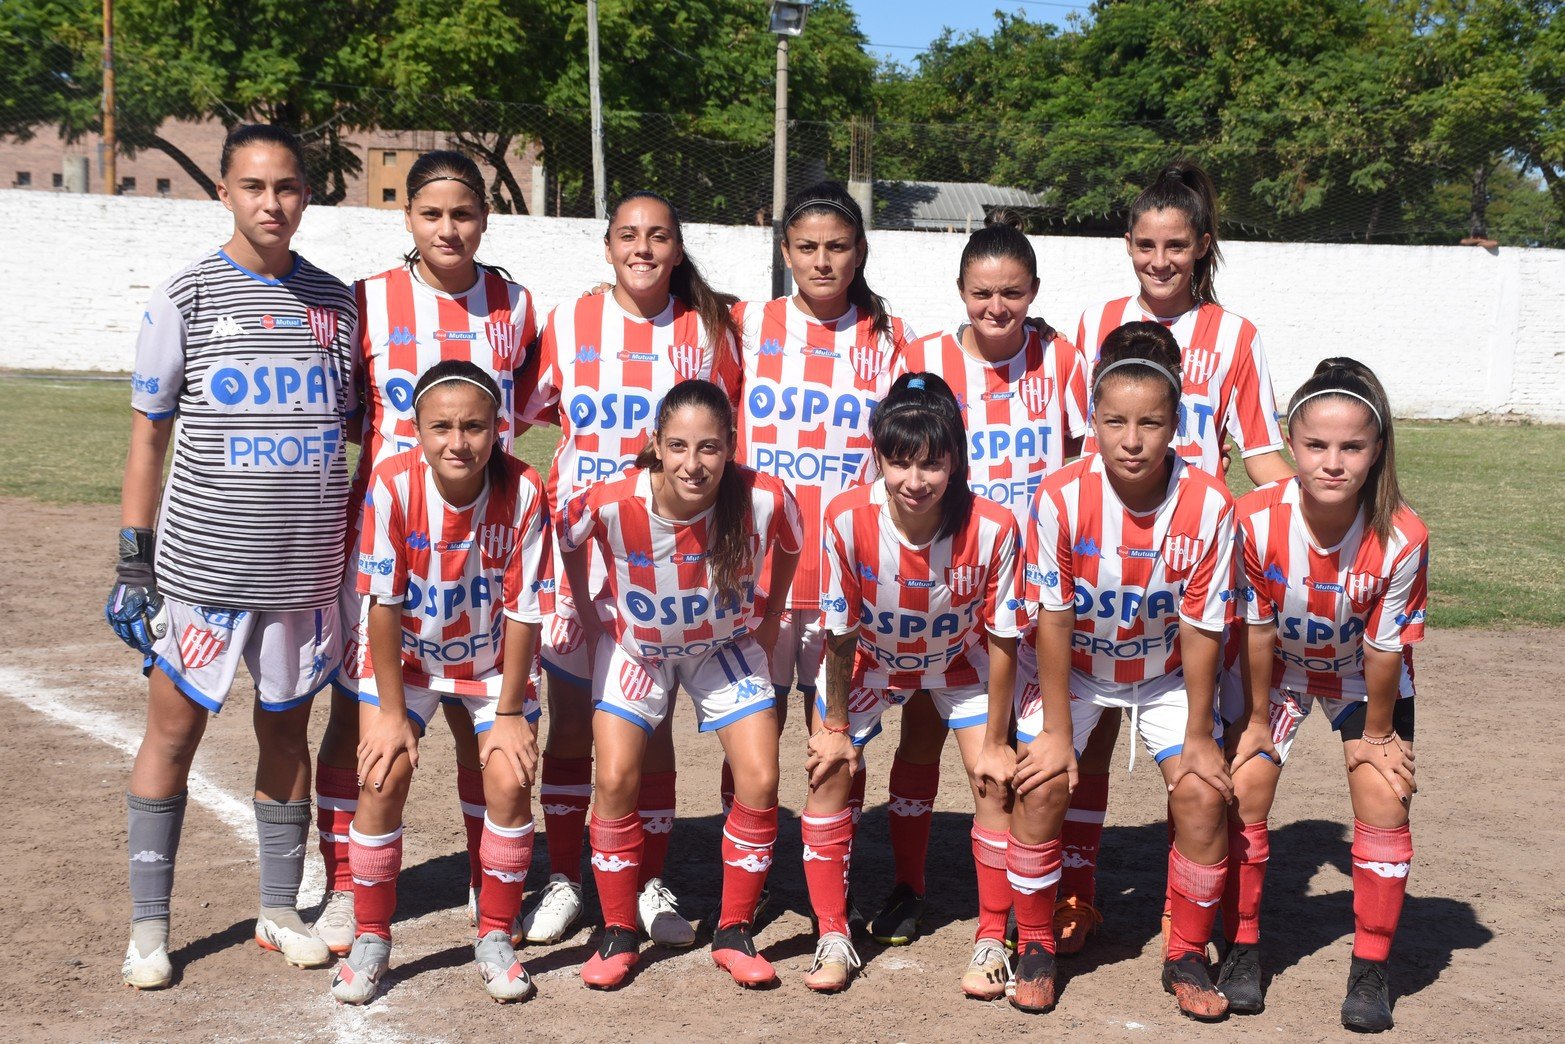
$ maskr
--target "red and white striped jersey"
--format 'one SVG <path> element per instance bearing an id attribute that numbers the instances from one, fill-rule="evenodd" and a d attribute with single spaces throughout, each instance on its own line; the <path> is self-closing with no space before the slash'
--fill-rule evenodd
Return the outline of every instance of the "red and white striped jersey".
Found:
<path id="1" fill-rule="evenodd" d="M 1079 322 L 1076 341 L 1089 361 L 1089 382 L 1105 337 L 1120 326 L 1134 321 L 1159 321 L 1168 326 L 1182 350 L 1183 387 L 1178 428 L 1173 447 L 1180 456 L 1205 472 L 1219 472 L 1223 443 L 1232 436 L 1244 458 L 1283 448 L 1274 392 L 1258 330 L 1250 321 L 1209 302 L 1168 322 L 1146 314 L 1133 296 L 1112 301 L 1100 308 L 1084 312 Z M 1089 433 L 1083 452 L 1097 452 L 1096 439 Z"/>
<path id="2" fill-rule="evenodd" d="M 822 601 L 824 627 L 832 634 L 858 633 L 853 685 L 874 689 L 951 688 L 986 684 L 986 678 L 971 661 L 970 651 L 982 643 L 986 633 L 1001 637 L 1020 637 L 1027 623 L 1018 568 L 1021 546 L 1016 523 L 1007 508 L 975 496 L 970 518 L 956 533 L 917 547 L 903 538 L 891 515 L 883 480 L 839 494 L 827 508 L 825 554 L 826 586 Z"/>
<path id="3" fill-rule="evenodd" d="M 413 414 L 413 392 L 420 375 L 436 363 L 449 360 L 470 361 L 493 376 L 502 393 L 497 422 L 499 446 L 509 452 L 515 438 L 516 372 L 523 367 L 527 351 L 536 336 L 536 321 L 531 295 L 525 288 L 480 265 L 477 283 L 465 293 L 452 295 L 431 287 L 404 265 L 354 283 L 362 327 L 359 352 L 367 383 L 360 473 L 361 477 L 382 460 L 417 445 Z"/>
<path id="4" fill-rule="evenodd" d="M 765 593 L 765 560 L 770 552 L 798 553 L 802 531 L 797 504 L 782 482 L 731 462 L 750 507 L 744 513 L 750 559 L 736 578 L 737 591 L 714 593 L 708 561 L 714 539 L 715 507 L 691 520 L 678 523 L 655 514 L 651 473 L 634 467 L 615 480 L 589 486 L 572 495 L 557 523 L 560 549 L 567 552 L 592 542 L 607 565 L 607 595 L 612 601 L 612 631 L 624 649 L 640 659 L 656 662 L 672 658 L 703 655 L 749 631 L 758 598 Z"/>
<path id="5" fill-rule="evenodd" d="M 891 317 L 889 335 L 876 333 L 870 317 L 853 306 L 837 320 L 822 322 L 810 317 L 790 297 L 735 305 L 734 314 L 743 336 L 744 396 L 740 417 L 740 460 L 783 481 L 797 497 L 805 528 L 804 547 L 790 595 L 790 606 L 807 610 L 817 608 L 822 588 L 821 523 L 826 504 L 856 482 L 870 456 L 869 415 L 893 383 L 896 357 L 914 335 L 900 319 Z"/>
<path id="6" fill-rule="evenodd" d="M 1027 522 L 1033 497 L 1043 477 L 1064 465 L 1066 438 L 1083 436 L 1087 430 L 1086 365 L 1080 351 L 1051 328 L 1041 330 L 1029 322 L 1023 348 L 1011 359 L 995 365 L 970 354 L 961 347 L 961 332 L 933 334 L 913 342 L 903 353 L 896 374 L 930 371 L 940 375 L 951 387 L 961 408 L 969 439 L 970 486 L 974 492 L 1009 508 L 1023 527 Z"/>
<path id="7" fill-rule="evenodd" d="M 1405 506 L 1394 515 L 1390 542 L 1384 543 L 1369 530 L 1362 510 L 1343 540 L 1333 548 L 1316 547 L 1301 513 L 1298 479 L 1292 478 L 1253 490 L 1238 501 L 1237 514 L 1247 621 L 1258 624 L 1276 620 L 1278 632 L 1272 686 L 1320 697 L 1366 699 L 1362 645 L 1389 652 L 1403 651 L 1423 639 L 1427 597 L 1428 531 L 1417 515 Z M 1411 685 L 1404 673 L 1403 687 Z"/>
<path id="8" fill-rule="evenodd" d="M 741 376 L 737 345 L 729 337 L 716 354 L 707 349 L 707 333 L 696 310 L 674 296 L 661 314 L 648 320 L 628 314 L 610 292 L 560 305 L 549 315 L 536 351 L 523 376 L 522 423 L 558 425 L 561 435 L 546 486 L 552 511 L 580 487 L 614 478 L 629 467 L 654 428 L 658 405 L 673 386 L 687 379 L 708 379 L 723 388 L 737 408 Z"/>
<path id="9" fill-rule="evenodd" d="M 388 458 L 374 468 L 364 506 L 357 574 L 358 593 L 402 604 L 402 660 L 405 682 L 459 695 L 493 695 L 485 683 L 503 668 L 504 616 L 523 623 L 539 623 L 552 608 L 551 541 L 540 478 L 534 468 L 504 453 L 505 481 L 489 480 L 480 496 L 467 506 L 452 506 L 442 498 L 422 451 L 416 448 Z"/>
<path id="10" fill-rule="evenodd" d="M 1112 488 L 1100 456 L 1092 454 L 1045 478 L 1037 495 L 1028 532 L 1025 581 L 1028 600 L 1049 611 L 1074 609 L 1076 621 L 1072 642 L 1072 667 L 1092 676 L 1121 684 L 1144 682 L 1173 672 L 1181 666 L 1179 631 L 1181 619 L 1208 632 L 1222 632 L 1234 616 L 1235 505 L 1223 483 L 1174 455 L 1167 494 L 1158 508 L 1140 513 L 1127 509 Z"/>

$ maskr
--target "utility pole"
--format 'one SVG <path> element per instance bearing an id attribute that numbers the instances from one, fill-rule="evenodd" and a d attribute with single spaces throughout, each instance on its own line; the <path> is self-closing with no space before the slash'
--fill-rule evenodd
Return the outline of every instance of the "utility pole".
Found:
<path id="1" fill-rule="evenodd" d="M 772 297 L 783 297 L 788 291 L 788 274 L 782 256 L 784 210 L 787 196 L 787 147 L 788 75 L 789 36 L 779 33 L 777 42 L 772 213 L 773 243 L 772 272 Z"/>
<path id="2" fill-rule="evenodd" d="M 606 181 L 603 142 L 602 111 L 600 81 L 600 63 L 597 0 L 587 0 L 589 65 L 594 206 L 595 216 L 601 220 L 607 218 L 606 207 Z"/>
<path id="3" fill-rule="evenodd" d="M 104 194 L 115 195 L 118 189 L 117 168 L 117 142 L 115 122 L 115 92 L 113 46 L 113 0 L 102 0 L 103 41 L 102 84 L 102 106 L 101 163 Z"/>

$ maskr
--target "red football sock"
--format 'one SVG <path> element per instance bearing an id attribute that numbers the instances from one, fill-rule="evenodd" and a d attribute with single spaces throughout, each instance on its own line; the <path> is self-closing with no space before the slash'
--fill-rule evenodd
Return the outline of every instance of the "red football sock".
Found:
<path id="1" fill-rule="evenodd" d="M 402 826 L 385 835 L 363 835 L 350 826 L 349 860 L 351 867 L 354 896 L 354 907 L 357 924 L 355 936 L 370 934 L 391 940 L 390 924 L 395 911 L 397 896 L 397 878 L 402 864 L 403 846 Z"/>
<path id="2" fill-rule="evenodd" d="M 725 815 L 730 812 L 735 796 L 735 785 L 731 766 L 725 758 L 721 768 L 720 787 L 720 802 Z"/>
<path id="3" fill-rule="evenodd" d="M 1224 933 L 1229 942 L 1249 946 L 1257 945 L 1259 940 L 1259 920 L 1264 882 L 1269 856 L 1269 829 L 1266 821 L 1241 825 L 1230 819 L 1228 825 L 1228 870 L 1222 906 Z"/>
<path id="4" fill-rule="evenodd" d="M 607 821 L 599 819 L 595 811 L 591 816 L 589 830 L 592 852 L 591 859 L 605 927 L 620 927 L 635 931 L 637 927 L 637 869 L 641 863 L 644 835 L 639 815 L 633 812 L 618 819 Z"/>
<path id="5" fill-rule="evenodd" d="M 921 765 L 909 763 L 896 756 L 892 764 L 889 781 L 888 823 L 895 868 L 895 883 L 906 883 L 917 894 L 924 895 L 926 890 L 926 865 L 934 802 L 938 790 L 940 774 L 940 764 Z"/>
<path id="6" fill-rule="evenodd" d="M 1354 955 L 1367 960 L 1386 961 L 1401 914 L 1413 850 L 1409 824 L 1389 829 L 1372 827 L 1355 819 L 1352 848 L 1355 922 Z"/>
<path id="7" fill-rule="evenodd" d="M 1169 895 L 1171 904 L 1170 930 L 1165 960 L 1172 960 L 1189 955 L 1199 955 L 1203 959 L 1222 897 L 1227 870 L 1227 860 L 1209 865 L 1194 863 L 1175 847 L 1170 849 L 1168 864 Z"/>
<path id="8" fill-rule="evenodd" d="M 755 810 L 735 800 L 725 822 L 722 844 L 723 882 L 719 928 L 751 922 L 759 896 L 766 883 L 778 830 L 778 806 L 763 810 Z"/>
<path id="9" fill-rule="evenodd" d="M 975 820 L 970 832 L 971 846 L 976 872 L 979 913 L 975 939 L 1003 940 L 1006 934 L 1007 918 L 1012 902 L 1011 886 L 1007 876 L 1008 833 L 990 830 L 978 826 Z"/>
<path id="10" fill-rule="evenodd" d="M 592 758 L 572 759 L 553 757 L 545 753 L 542 757 L 542 766 L 539 795 L 551 872 L 563 875 L 574 883 L 581 883 L 581 856 L 592 787 Z"/>
<path id="11" fill-rule="evenodd" d="M 317 760 L 315 779 L 317 806 L 318 845 L 324 862 L 327 887 L 334 891 L 351 891 L 354 887 L 349 861 L 349 832 L 360 792 L 355 770 L 335 767 Z"/>
<path id="12" fill-rule="evenodd" d="M 854 774 L 851 780 L 847 808 L 851 812 L 853 823 L 856 828 L 862 816 L 862 811 L 865 800 L 867 781 L 867 772 L 861 765 L 860 769 Z"/>
<path id="13" fill-rule="evenodd" d="M 809 896 L 820 934 L 834 932 L 848 935 L 846 892 L 854 830 L 854 819 L 850 808 L 838 813 L 822 816 L 802 815 L 801 820 L 804 871 Z"/>
<path id="14" fill-rule="evenodd" d="M 1062 897 L 1075 897 L 1090 905 L 1095 904 L 1095 878 L 1107 805 L 1109 774 L 1081 774 L 1067 810 L 1060 837 L 1062 848 L 1062 875 L 1058 893 Z"/>
<path id="15" fill-rule="evenodd" d="M 480 850 L 484 828 L 486 808 L 482 771 L 457 764 L 457 790 L 466 833 L 468 855 L 470 867 L 470 887 L 477 889 L 482 885 L 484 878 Z"/>
<path id="16" fill-rule="evenodd" d="M 534 826 L 532 822 L 514 828 L 496 827 L 485 816 L 481 830 L 480 853 L 485 880 L 479 892 L 477 936 L 481 938 L 493 931 L 509 931 L 520 910 L 525 886 L 525 880 L 532 858 L 534 843 Z"/>
<path id="17" fill-rule="evenodd" d="M 1006 853 L 1006 869 L 1016 916 L 1019 943 L 1041 942 L 1050 953 L 1055 952 L 1053 918 L 1057 889 L 1061 877 L 1062 847 L 1058 838 L 1035 845 L 1024 845 L 1009 835 Z"/>
<path id="18" fill-rule="evenodd" d="M 642 774 L 638 799 L 638 813 L 645 836 L 638 885 L 643 886 L 652 879 L 662 876 L 674 824 L 676 797 L 676 772 Z"/>

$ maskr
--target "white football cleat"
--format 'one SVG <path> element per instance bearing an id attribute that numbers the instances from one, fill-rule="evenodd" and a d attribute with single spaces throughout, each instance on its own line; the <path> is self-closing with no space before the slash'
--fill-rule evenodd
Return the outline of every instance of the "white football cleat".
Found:
<path id="1" fill-rule="evenodd" d="M 571 881 L 562 874 L 552 874 L 535 907 L 522 918 L 522 934 L 526 942 L 538 944 L 552 944 L 565 937 L 582 915 L 582 886 Z"/>
<path id="2" fill-rule="evenodd" d="M 170 986 L 172 979 L 172 968 L 165 945 L 160 945 L 144 956 L 139 953 L 133 939 L 128 947 L 122 967 L 122 977 L 125 985 L 141 990 L 161 989 Z"/>
<path id="3" fill-rule="evenodd" d="M 332 954 L 343 956 L 350 952 L 353 944 L 356 926 L 354 907 L 354 893 L 350 891 L 331 891 L 327 895 L 321 912 L 311 929 L 325 943 Z"/>
<path id="4" fill-rule="evenodd" d="M 258 917 L 255 930 L 255 940 L 262 948 L 279 952 L 290 965 L 302 968 L 314 968 L 323 967 L 330 963 L 332 955 L 325 940 L 307 930 L 301 931 L 281 925 L 264 914 Z"/>
<path id="5" fill-rule="evenodd" d="M 367 1004 L 375 998 L 379 982 L 388 970 L 391 947 L 390 941 L 374 934 L 363 934 L 355 940 L 350 955 L 338 965 L 330 990 L 333 997 L 341 1003 L 360 1005 Z"/>
<path id="6" fill-rule="evenodd" d="M 691 923 L 679 914 L 675 897 L 659 878 L 650 879 L 638 895 L 638 925 L 654 944 L 672 948 L 684 948 L 695 944 L 696 932 Z"/>

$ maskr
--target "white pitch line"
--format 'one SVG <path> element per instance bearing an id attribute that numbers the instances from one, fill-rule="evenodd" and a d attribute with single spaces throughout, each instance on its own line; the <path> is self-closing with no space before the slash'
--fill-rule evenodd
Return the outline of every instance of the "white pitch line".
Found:
<path id="1" fill-rule="evenodd" d="M 58 723 L 69 726 L 134 758 L 142 739 L 139 731 L 109 712 L 82 709 L 79 689 L 29 671 L 0 666 L 0 694 Z M 189 797 L 208 809 L 250 846 L 257 843 L 253 806 L 223 789 L 202 773 L 192 769 L 188 779 Z M 371 1024 L 372 1012 L 383 1017 L 386 1012 L 383 999 L 365 1010 L 329 1002 L 322 1007 L 322 1024 L 337 1042 L 396 1041 L 430 1038 L 411 1038 L 385 1026 Z M 317 853 L 307 860 L 301 898 L 307 907 L 320 901 L 324 884 L 324 873 Z"/>

